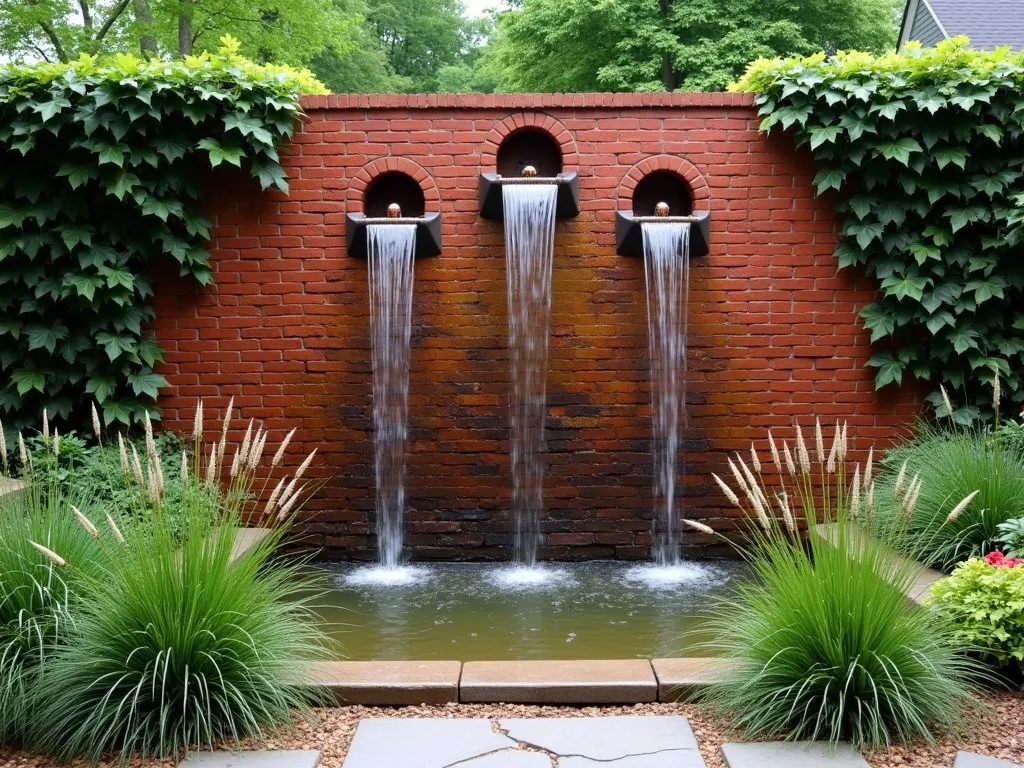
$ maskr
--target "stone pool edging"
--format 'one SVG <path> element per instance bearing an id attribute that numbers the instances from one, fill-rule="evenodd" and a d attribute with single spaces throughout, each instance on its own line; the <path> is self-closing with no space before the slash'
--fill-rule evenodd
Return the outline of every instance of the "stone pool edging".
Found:
<path id="1" fill-rule="evenodd" d="M 478 661 L 335 661 L 314 663 L 308 669 L 306 684 L 324 690 L 338 705 L 393 706 L 457 703 L 493 703 L 606 705 L 680 701 L 689 698 L 699 689 L 717 681 L 728 669 L 728 662 L 716 658 L 683 657 L 658 659 Z"/>

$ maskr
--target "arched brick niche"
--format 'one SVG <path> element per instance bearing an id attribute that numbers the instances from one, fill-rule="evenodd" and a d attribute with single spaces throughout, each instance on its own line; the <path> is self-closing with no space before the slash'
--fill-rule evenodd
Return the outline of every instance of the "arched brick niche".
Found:
<path id="1" fill-rule="evenodd" d="M 508 116 L 495 124 L 485 138 L 481 154 L 481 173 L 495 172 L 505 176 L 518 176 L 521 171 L 516 160 L 530 153 L 540 176 L 553 176 L 563 171 L 576 169 L 579 161 L 578 151 L 574 138 L 561 122 L 547 114 L 525 112 Z"/>
<path id="2" fill-rule="evenodd" d="M 439 210 L 440 197 L 437 185 L 424 168 L 411 160 L 399 157 L 378 158 L 362 167 L 349 185 L 346 197 L 346 212 L 350 214 L 364 214 L 368 216 L 384 216 L 388 202 L 397 202 L 403 207 L 403 215 L 419 216 Z M 419 196 L 414 187 L 419 187 Z"/>
<path id="3" fill-rule="evenodd" d="M 677 156 L 667 155 L 657 155 L 642 160 L 629 169 L 620 183 L 617 194 L 617 210 L 630 212 L 636 216 L 653 216 L 653 206 L 660 201 L 668 202 L 674 214 L 688 214 L 698 210 L 708 210 L 710 203 L 710 187 L 701 172 L 690 162 Z"/>

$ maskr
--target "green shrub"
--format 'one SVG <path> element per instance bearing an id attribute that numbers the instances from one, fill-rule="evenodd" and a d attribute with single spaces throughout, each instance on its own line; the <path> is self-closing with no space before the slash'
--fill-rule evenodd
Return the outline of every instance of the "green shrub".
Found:
<path id="1" fill-rule="evenodd" d="M 873 514 L 876 489 L 870 466 L 851 472 L 846 463 L 846 438 L 838 431 L 828 455 L 818 430 L 814 462 L 800 435 L 795 447 L 770 445 L 780 482 L 778 491 L 768 488 L 755 453 L 751 469 L 740 456 L 732 465 L 740 495 L 716 478 L 729 498 L 755 521 L 744 554 L 758 578 L 737 588 L 736 592 L 714 608 L 712 646 L 732 665 L 724 677 L 704 691 L 704 700 L 749 737 L 848 740 L 857 745 L 885 745 L 922 738 L 933 742 L 937 732 L 958 731 L 978 708 L 970 692 L 980 676 L 980 666 L 965 655 L 950 626 L 936 614 L 915 608 L 905 596 L 917 575 L 911 563 L 865 532 L 864 520 Z M 797 524 L 802 517 L 812 532 L 805 544 Z M 911 504 L 914 484 L 907 492 Z"/>
<path id="2" fill-rule="evenodd" d="M 959 642 L 977 649 L 984 657 L 1003 667 L 1024 668 L 1024 565 L 1005 566 L 998 563 L 1001 558 L 989 557 L 996 565 L 981 558 L 973 558 L 959 565 L 952 574 L 932 585 L 929 606 L 939 615 L 952 622 Z"/>
<path id="3" fill-rule="evenodd" d="M 877 351 L 868 363 L 876 369 L 876 387 L 898 384 L 911 377 L 931 384 L 930 402 L 942 413 L 939 385 L 967 392 L 968 403 L 954 414 L 965 424 L 991 413 L 987 384 L 995 374 L 1003 377 L 1010 403 L 1024 405 L 1024 275 L 1018 255 L 1024 232 L 1024 99 L 1024 53 L 1003 48 L 992 51 L 974 50 L 962 36 L 925 48 L 907 45 L 898 53 L 875 56 L 855 52 L 755 62 L 735 88 L 756 92 L 764 130 L 780 126 L 811 152 L 818 170 L 814 180 L 819 194 L 838 189 L 837 209 L 843 215 L 842 238 L 836 252 L 839 267 L 866 273 L 875 283 L 878 298 L 859 313 Z"/>
<path id="4" fill-rule="evenodd" d="M 88 425 L 90 399 L 98 400 L 105 422 L 139 423 L 144 413 L 155 412 L 155 396 L 166 381 L 155 370 L 163 351 L 146 326 L 153 316 L 153 262 L 166 258 L 183 276 L 204 286 L 213 279 L 207 247 L 211 224 L 203 216 L 206 179 L 211 167 L 234 165 L 265 189 L 288 190 L 278 148 L 291 135 L 300 112 L 299 93 L 326 91 L 308 72 L 250 62 L 238 55 L 238 42 L 226 37 L 220 52 L 172 61 L 142 59 L 123 54 L 100 59 L 88 56 L 63 64 L 0 65 L 0 408 L 8 425 L 20 429 L 33 425 L 44 407 L 65 432 Z"/>
<path id="5" fill-rule="evenodd" d="M 1024 556 L 1024 517 L 1019 517 L 1000 524 L 997 528 L 998 533 L 997 540 L 1002 546 L 1007 555 L 1018 557 Z"/>

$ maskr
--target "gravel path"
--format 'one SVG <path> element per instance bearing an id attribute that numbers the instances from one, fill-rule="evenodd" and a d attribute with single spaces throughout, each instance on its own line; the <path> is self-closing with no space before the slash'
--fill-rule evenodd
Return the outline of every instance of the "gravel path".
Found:
<path id="1" fill-rule="evenodd" d="M 683 715 L 687 717 L 695 733 L 708 768 L 724 768 L 718 749 L 730 736 L 697 706 L 690 704 L 646 704 L 616 707 L 562 707 L 525 705 L 452 704 L 448 705 L 393 708 L 369 707 L 340 707 L 314 710 L 308 718 L 297 720 L 295 727 L 265 739 L 244 744 L 245 749 L 318 749 L 323 751 L 323 768 L 340 768 L 359 721 L 365 718 L 397 717 L 484 718 L 491 719 L 515 717 L 583 717 L 617 715 Z M 1024 693 L 994 695 L 986 700 L 993 709 L 992 716 L 972 730 L 970 738 L 960 743 L 941 742 L 937 751 L 925 746 L 897 749 L 868 756 L 872 768 L 951 768 L 955 753 L 960 749 L 1017 762 L 1024 762 Z M 58 768 L 51 760 L 24 753 L 7 753 L 0 751 L 0 765 L 4 768 Z M 130 768 L 171 768 L 175 763 L 168 761 L 131 761 Z M 116 761 L 102 763 L 103 768 L 115 768 Z"/>

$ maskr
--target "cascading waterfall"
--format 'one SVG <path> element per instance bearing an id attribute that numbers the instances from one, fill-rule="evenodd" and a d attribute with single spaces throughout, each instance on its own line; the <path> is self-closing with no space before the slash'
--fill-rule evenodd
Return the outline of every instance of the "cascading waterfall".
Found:
<path id="1" fill-rule="evenodd" d="M 530 567 L 535 566 L 540 542 L 540 518 L 543 507 L 543 464 L 541 454 L 544 448 L 544 429 L 546 414 L 546 385 L 551 299 L 551 279 L 553 255 L 557 185 L 552 183 L 510 183 L 502 187 L 507 264 L 507 292 L 509 323 L 510 368 L 512 389 L 510 401 L 511 440 L 511 463 L 513 482 L 513 505 L 515 524 L 515 555 L 518 565 Z"/>
<path id="2" fill-rule="evenodd" d="M 663 567 L 679 565 L 680 524 L 676 500 L 676 461 L 678 446 L 680 417 L 685 421 L 687 317 L 689 285 L 689 243 L 690 225 L 686 223 L 642 223 L 648 315 L 648 332 L 651 378 L 653 457 L 653 497 L 656 510 L 653 534 L 653 554 L 656 564 Z"/>
<path id="3" fill-rule="evenodd" d="M 376 475 L 376 504 L 379 562 L 385 569 L 399 568 L 403 547 L 406 461 L 405 454 L 408 425 L 408 401 L 413 273 L 416 227 L 411 224 L 367 225 L 367 246 L 371 317 L 374 436 Z"/>

